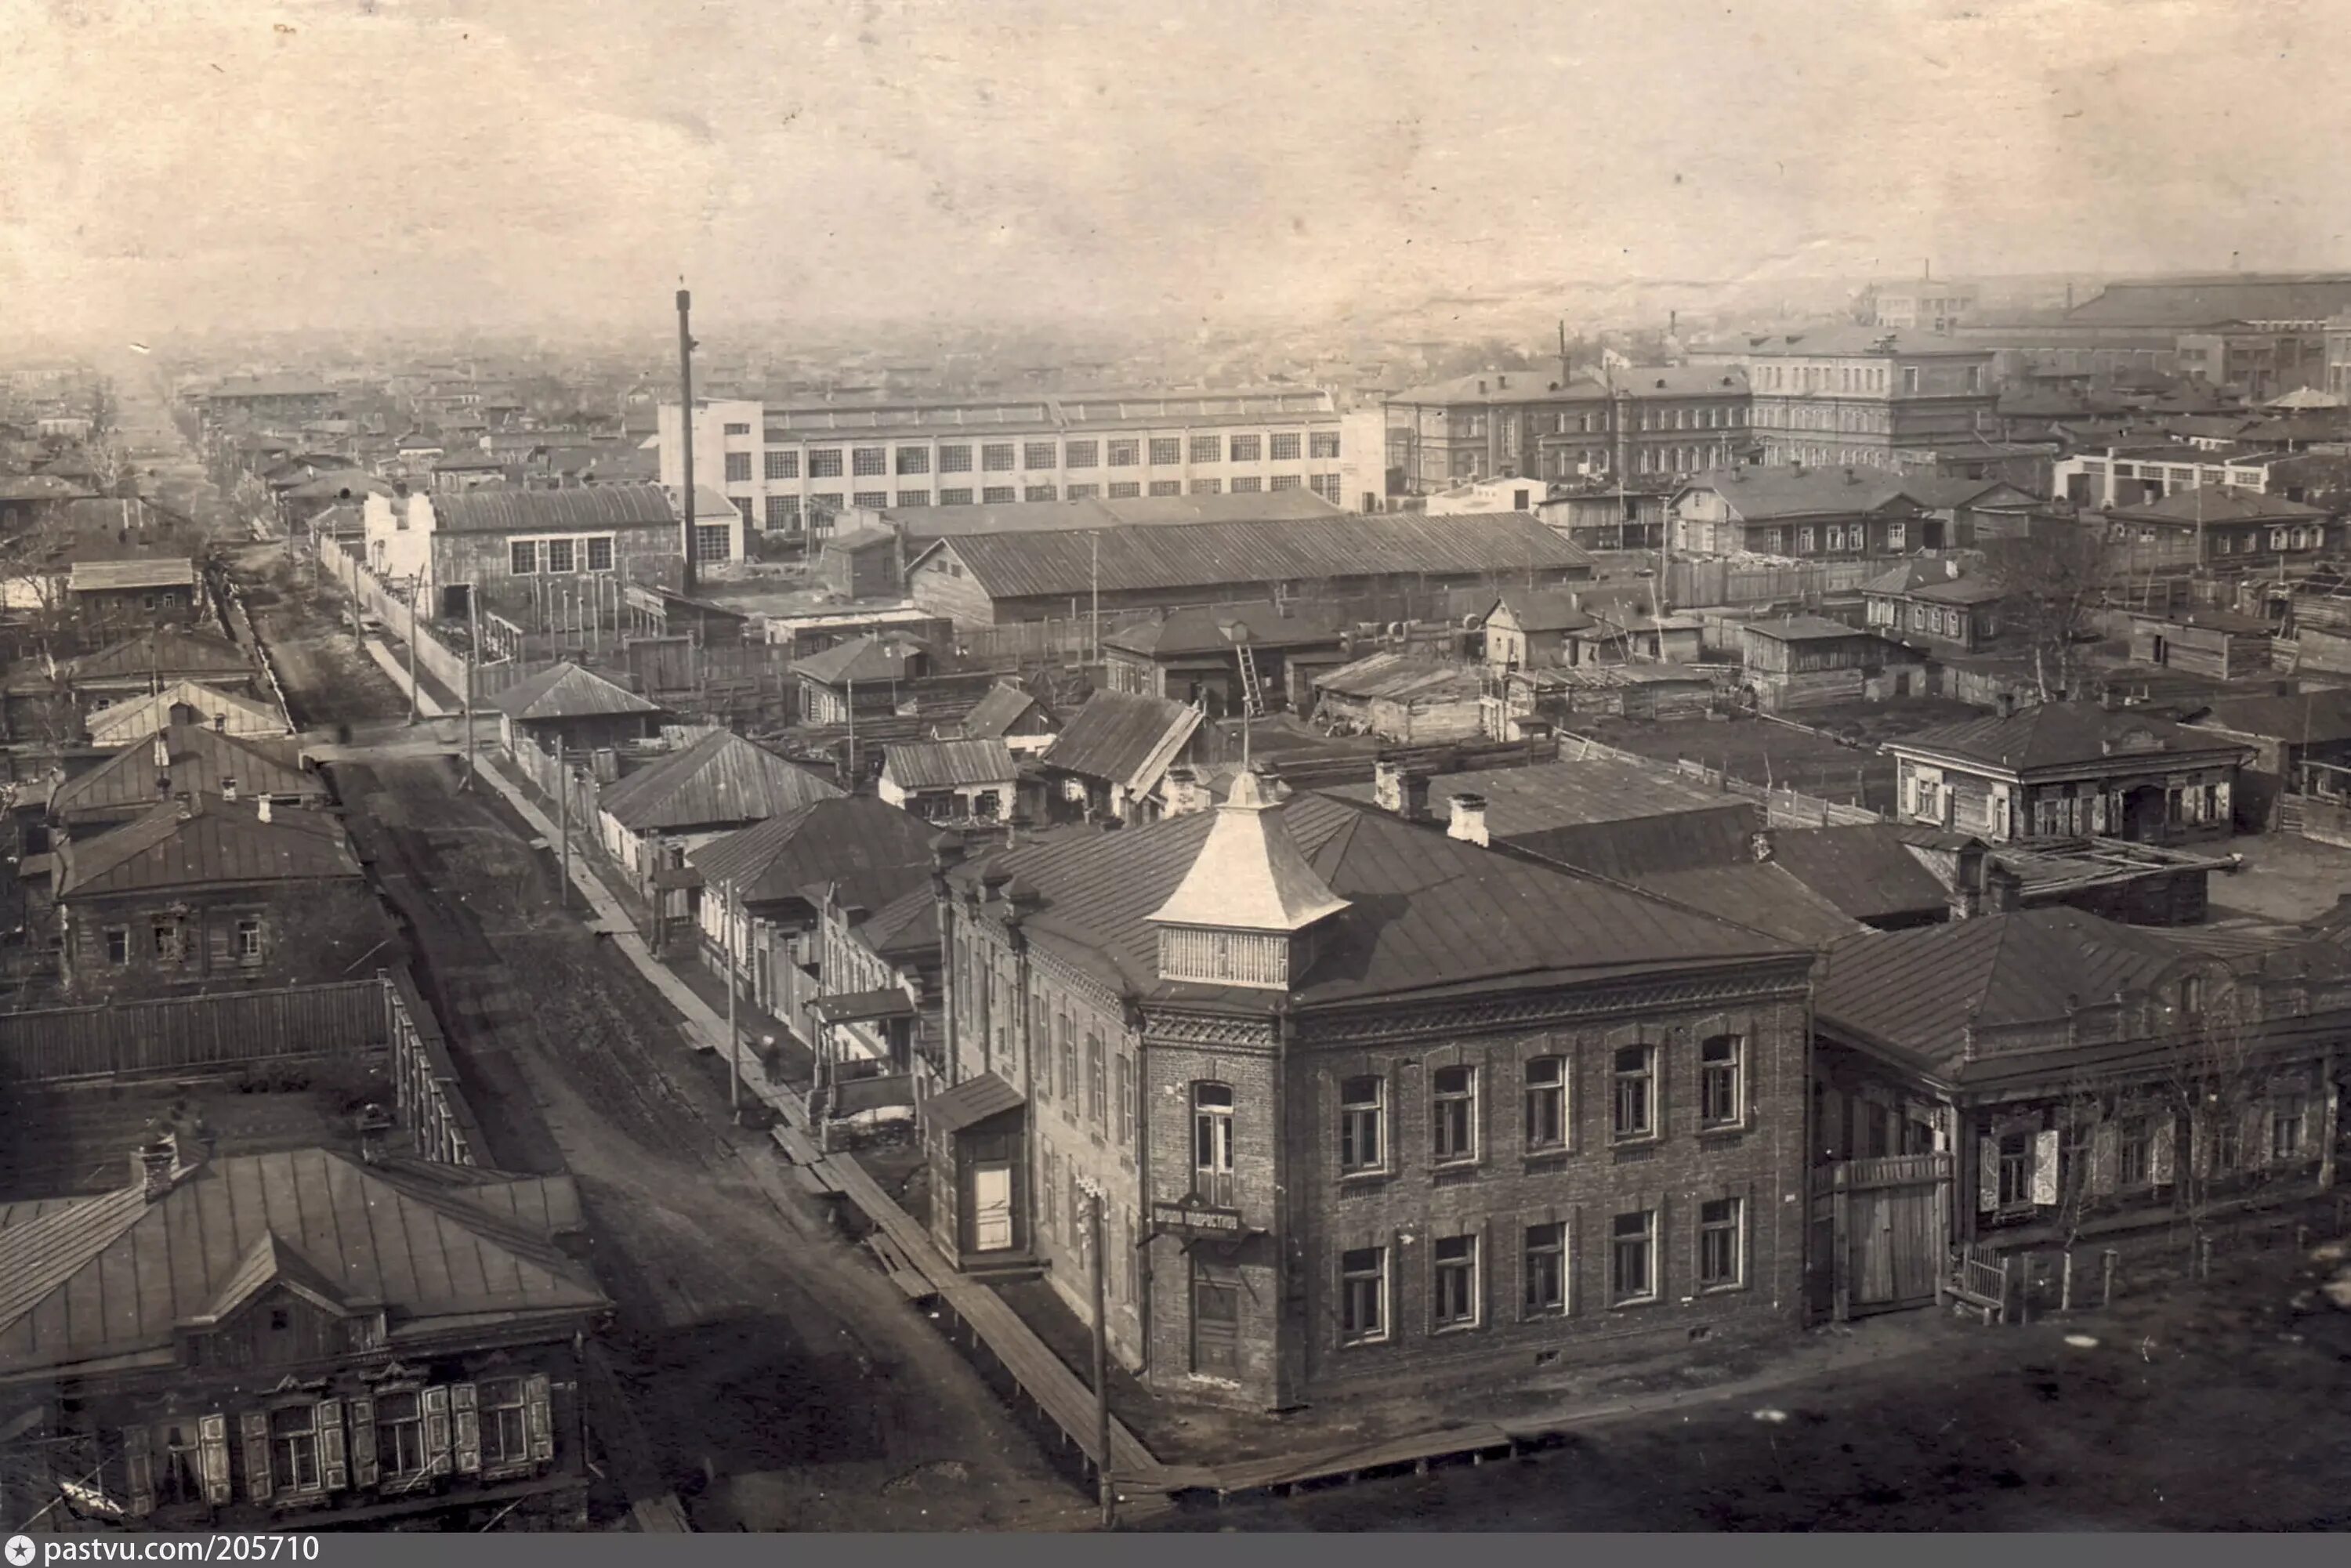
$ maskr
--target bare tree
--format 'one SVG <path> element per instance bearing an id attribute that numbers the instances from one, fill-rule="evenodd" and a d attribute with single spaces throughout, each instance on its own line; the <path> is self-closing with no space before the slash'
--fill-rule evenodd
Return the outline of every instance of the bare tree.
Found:
<path id="1" fill-rule="evenodd" d="M 2217 967 L 2203 974 L 2182 977 L 2171 996 L 2156 999 L 2166 1014 L 2158 1030 L 2165 1055 L 2161 1091 L 2177 1137 L 2185 1134 L 2186 1146 L 2172 1149 L 2172 1168 L 2179 1207 L 2199 1234 L 2220 1195 L 2240 1186 L 2246 1173 L 2263 1168 L 2244 1146 L 2251 1113 L 2265 1098 L 2269 1064 L 2263 1053 L 2257 981 Z"/>
<path id="2" fill-rule="evenodd" d="M 2088 527 L 2068 520 L 2050 519 L 2023 535 L 1988 540 L 1981 545 L 1987 571 L 2010 591 L 2001 611 L 2009 624 L 2030 646 L 2041 700 L 2050 702 L 2069 695 L 2080 663 L 2080 647 L 2094 628 L 2094 617 L 2112 576 L 2106 543 Z"/>
<path id="3" fill-rule="evenodd" d="M 109 378 L 99 377 L 93 382 L 89 403 L 90 434 L 93 443 L 103 441 L 111 436 L 118 427 L 120 404 L 112 382 Z"/>

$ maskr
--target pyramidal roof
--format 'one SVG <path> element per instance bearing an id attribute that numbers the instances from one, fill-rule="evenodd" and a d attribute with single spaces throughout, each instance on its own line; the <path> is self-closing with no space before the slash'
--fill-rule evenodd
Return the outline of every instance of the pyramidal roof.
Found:
<path id="1" fill-rule="evenodd" d="M 1161 924 L 1270 932 L 1293 933 L 1348 907 L 1307 862 L 1288 830 L 1281 809 L 1255 773 L 1239 774 L 1227 800 L 1219 805 L 1207 839 L 1177 888 L 1149 919 Z"/>

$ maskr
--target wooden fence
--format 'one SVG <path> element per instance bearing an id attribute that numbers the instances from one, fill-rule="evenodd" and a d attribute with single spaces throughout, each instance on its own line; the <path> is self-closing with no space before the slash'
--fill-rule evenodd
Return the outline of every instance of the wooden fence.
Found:
<path id="1" fill-rule="evenodd" d="M 389 1041 L 382 981 L 371 978 L 342 983 L 193 996 L 0 1014 L 0 1083 L 57 1083 L 97 1079 L 134 1079 L 231 1069 L 250 1063 L 301 1058 L 381 1055 Z"/>
<path id="2" fill-rule="evenodd" d="M 1676 559 L 1667 564 L 1667 592 L 1676 609 L 1709 606 L 1727 606 L 1788 601 L 1815 603 L 1831 595 L 1857 592 L 1865 582 L 1886 570 L 1891 562 L 1884 560 L 1802 562 L 1781 566 L 1753 566 L 1719 559 Z"/>

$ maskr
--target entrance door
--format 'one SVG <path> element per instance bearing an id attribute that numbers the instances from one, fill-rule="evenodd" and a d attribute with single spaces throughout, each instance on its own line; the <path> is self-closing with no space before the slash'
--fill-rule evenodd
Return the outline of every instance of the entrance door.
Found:
<path id="1" fill-rule="evenodd" d="M 1196 1375 L 1227 1378 L 1237 1378 L 1240 1299 L 1240 1281 L 1237 1269 L 1194 1260 L 1192 1301 L 1192 1371 Z"/>
<path id="2" fill-rule="evenodd" d="M 975 1250 L 981 1252 L 1007 1249 L 1014 1245 L 1011 1169 L 1008 1162 L 981 1162 L 974 1167 L 973 1231 Z"/>
<path id="3" fill-rule="evenodd" d="M 2158 842 L 2163 838 L 2167 821 L 2167 795 L 2162 786 L 2149 785 L 2131 789 L 2125 797 L 2125 836 L 2131 841 L 2147 843 Z"/>
<path id="4" fill-rule="evenodd" d="M 1814 1244 L 1828 1259 L 1827 1280 L 1812 1280 L 1816 1311 L 1822 1284 L 1828 1286 L 1830 1312 L 1838 1319 L 1923 1305 L 1934 1301 L 1949 1244 L 1948 1194 L 1951 1167 L 1947 1155 L 1928 1153 L 1858 1158 L 1836 1162 L 1813 1173 Z"/>

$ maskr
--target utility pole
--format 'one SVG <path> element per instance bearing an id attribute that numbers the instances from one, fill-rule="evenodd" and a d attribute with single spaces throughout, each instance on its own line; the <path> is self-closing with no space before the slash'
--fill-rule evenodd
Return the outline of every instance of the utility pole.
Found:
<path id="1" fill-rule="evenodd" d="M 418 723 L 420 700 L 416 667 L 417 638 L 417 600 L 421 593 L 421 578 L 412 574 L 410 580 L 407 666 L 410 702 L 407 724 L 413 727 Z"/>
<path id="2" fill-rule="evenodd" d="M 466 679 L 465 710 L 465 771 L 460 789 L 470 789 L 474 776 L 475 742 L 475 717 L 478 624 L 476 609 L 477 585 L 469 583 L 466 590 L 467 618 Z"/>
<path id="3" fill-rule="evenodd" d="M 1114 1527 L 1117 1498 L 1112 1470 L 1111 1413 L 1107 1385 L 1106 1257 L 1106 1191 L 1101 1185 L 1090 1182 L 1085 1185 L 1092 1198 L 1091 1228 L 1092 1334 L 1092 1378 L 1095 1399 L 1098 1490 L 1102 1525 L 1106 1529 Z"/>
<path id="4" fill-rule="evenodd" d="M 737 987 L 735 958 L 737 925 L 741 913 L 738 884 L 730 882 L 727 888 L 723 971 L 726 992 L 730 1113 L 739 1124 L 742 1113 L 742 1078 L 739 1055 L 741 1036 L 737 1022 Z"/>
<path id="5" fill-rule="evenodd" d="M 682 582 L 684 593 L 691 597 L 696 591 L 694 434 L 694 408 L 691 356 L 695 344 L 689 331 L 690 291 L 680 287 L 675 298 L 678 319 L 681 378 L 681 415 L 683 469 L 684 567 Z"/>
<path id="6" fill-rule="evenodd" d="M 1095 664 L 1100 663 L 1100 619 L 1099 530 L 1090 532 L 1090 605 L 1089 664 Z"/>
<path id="7" fill-rule="evenodd" d="M 558 810 L 558 822 L 561 874 L 559 885 L 559 908 L 569 913 L 569 874 L 570 848 L 568 818 L 568 769 L 565 737 L 558 731 L 555 781 Z"/>

